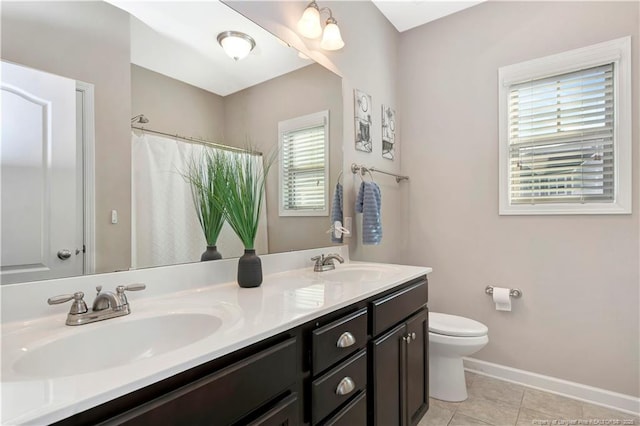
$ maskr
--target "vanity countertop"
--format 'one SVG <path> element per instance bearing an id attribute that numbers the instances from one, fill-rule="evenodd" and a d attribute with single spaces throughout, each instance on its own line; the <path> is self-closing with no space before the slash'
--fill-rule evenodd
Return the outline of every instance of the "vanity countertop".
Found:
<path id="1" fill-rule="evenodd" d="M 2 424 L 41 424 L 55 422 L 108 401 L 287 330 L 431 272 L 431 268 L 410 266 L 351 262 L 346 264 L 365 272 L 371 265 L 372 271 L 360 282 L 348 273 L 329 280 L 326 272 L 316 273 L 307 268 L 265 275 L 262 286 L 251 289 L 240 288 L 234 281 L 137 300 L 135 294 L 130 295 L 131 315 L 86 325 L 71 327 L 64 324 L 66 315 L 58 314 L 33 320 L 2 324 Z M 118 367 L 104 368 L 82 374 L 43 378 L 25 376 L 14 370 L 14 362 L 27 352 L 47 343 L 85 333 L 93 339 L 105 333 L 110 326 L 126 327 L 125 323 L 154 318 L 182 314 L 196 314 L 213 315 L 221 319 L 219 327 L 214 333 L 174 350 L 154 356 L 141 356 L 134 361 L 128 360 Z M 112 342 L 115 352 L 121 342 Z M 347 270 L 346 266 L 338 265 L 337 270 Z M 68 351 L 78 350 L 69 346 Z M 385 273 L 379 272 L 384 267 Z"/>

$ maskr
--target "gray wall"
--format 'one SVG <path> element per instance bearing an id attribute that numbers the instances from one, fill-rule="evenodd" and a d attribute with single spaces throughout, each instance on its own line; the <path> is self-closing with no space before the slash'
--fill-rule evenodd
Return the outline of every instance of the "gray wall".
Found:
<path id="1" fill-rule="evenodd" d="M 405 157 L 403 134 L 398 134 L 398 158 L 394 161 L 382 159 L 381 126 L 381 104 L 397 107 L 396 85 L 398 68 L 397 49 L 399 34 L 371 1 L 322 1 L 320 7 L 330 7 L 339 25 L 346 44 L 342 50 L 334 52 L 325 51 L 319 48 L 319 41 L 302 38 L 294 30 L 304 8 L 309 2 L 305 0 L 287 1 L 249 1 L 228 0 L 224 2 L 331 70 L 343 77 L 343 163 L 345 194 L 345 216 L 354 217 L 354 198 L 360 183 L 360 178 L 352 175 L 349 168 L 352 162 L 373 166 L 392 172 L 400 172 L 401 159 Z M 374 176 L 382 191 L 382 225 L 384 234 L 382 244 L 378 246 L 363 246 L 357 228 L 352 238 L 345 240 L 350 246 L 350 254 L 353 259 L 405 263 L 403 252 L 407 249 L 408 233 L 408 216 L 406 196 L 408 185 L 396 183 L 393 178 L 378 174 Z M 373 153 L 364 153 L 354 150 L 354 110 L 353 91 L 356 87 L 373 96 L 372 125 Z M 398 110 L 398 123 L 404 120 L 403 111 Z"/>
<path id="2" fill-rule="evenodd" d="M 330 144 L 329 153 L 330 175 L 329 183 L 330 203 L 338 176 L 342 168 L 342 135 L 343 131 L 342 82 L 340 77 L 318 64 L 314 64 L 224 97 L 225 117 L 225 144 L 243 147 L 248 142 L 266 154 L 265 158 L 278 150 L 278 122 L 329 109 L 330 132 L 329 137 Z M 277 158 L 267 179 L 267 192 L 269 249 L 270 253 L 326 246 L 331 244 L 329 235 L 325 232 L 330 226 L 330 216 L 308 217 L 280 217 L 278 205 L 279 170 Z"/>
<path id="3" fill-rule="evenodd" d="M 128 269 L 130 264 L 131 199 L 130 180 L 131 157 L 129 121 L 131 117 L 130 92 L 130 70 L 129 17 L 125 12 L 103 2 L 2 2 L 2 59 L 95 85 L 95 140 L 96 246 L 97 272 L 103 272 Z M 111 209 L 119 210 L 119 224 L 111 225 Z"/>
<path id="4" fill-rule="evenodd" d="M 144 114 L 151 121 L 145 126 L 158 131 L 185 136 L 200 138 L 221 143 L 224 135 L 224 98 L 215 94 L 136 65 L 131 64 L 131 102 L 133 115 Z"/>
<path id="5" fill-rule="evenodd" d="M 434 267 L 430 282 L 430 309 L 475 318 L 489 326 L 489 343 L 475 358 L 636 396 L 640 395 L 639 382 L 639 292 L 638 117 L 638 72 L 639 2 L 588 2 L 488 2 L 401 34 L 399 56 L 399 87 L 404 171 L 411 176 L 409 210 L 410 242 L 406 262 Z M 589 45 L 631 34 L 633 46 L 633 215 L 498 216 L 498 67 Z M 513 302 L 513 313 L 498 312 L 483 291 L 486 284 L 523 289 L 524 297 Z"/>

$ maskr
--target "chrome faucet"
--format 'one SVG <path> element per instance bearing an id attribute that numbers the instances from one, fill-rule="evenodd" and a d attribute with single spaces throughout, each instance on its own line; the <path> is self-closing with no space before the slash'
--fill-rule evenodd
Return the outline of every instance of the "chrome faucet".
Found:
<path id="1" fill-rule="evenodd" d="M 326 256 L 323 254 L 311 258 L 312 261 L 315 261 L 314 268 L 314 272 L 321 272 L 335 269 L 335 265 L 332 261 L 336 260 L 341 263 L 344 263 L 344 259 L 338 254 L 330 254 Z"/>
<path id="2" fill-rule="evenodd" d="M 66 325 L 81 325 L 130 314 L 130 307 L 124 291 L 138 291 L 146 288 L 145 284 L 139 283 L 126 286 L 121 285 L 116 287 L 116 293 L 110 292 L 101 292 L 103 286 L 96 286 L 97 294 L 90 312 L 84 300 L 84 293 L 79 291 L 71 295 L 63 295 L 52 297 L 48 299 L 48 304 L 52 305 L 64 303 L 68 301 L 73 300 L 71 307 L 66 320 Z"/>

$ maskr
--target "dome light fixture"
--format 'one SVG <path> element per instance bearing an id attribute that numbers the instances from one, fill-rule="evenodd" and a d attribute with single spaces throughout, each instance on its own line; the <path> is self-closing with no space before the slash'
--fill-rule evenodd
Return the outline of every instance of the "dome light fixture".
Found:
<path id="1" fill-rule="evenodd" d="M 253 50 L 256 44 L 254 39 L 250 36 L 244 33 L 236 31 L 225 31 L 217 35 L 217 40 L 227 55 L 236 61 L 243 59 Z"/>
<path id="2" fill-rule="evenodd" d="M 306 7 L 297 25 L 299 33 L 307 38 L 316 39 L 322 35 L 322 39 L 320 45 L 321 48 L 327 50 L 338 50 L 344 47 L 345 44 L 341 36 L 340 30 L 334 17 L 331 10 L 327 7 L 319 8 L 315 0 L 313 0 Z M 326 11 L 329 13 L 329 17 L 326 21 L 324 31 L 322 29 L 320 19 L 320 13 Z"/>

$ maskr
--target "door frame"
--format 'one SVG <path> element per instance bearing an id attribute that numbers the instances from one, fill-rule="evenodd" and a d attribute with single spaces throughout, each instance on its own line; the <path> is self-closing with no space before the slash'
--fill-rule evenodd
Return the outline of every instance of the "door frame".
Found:
<path id="1" fill-rule="evenodd" d="M 76 91 L 80 93 L 83 99 L 82 110 L 82 123 L 83 135 L 82 140 L 83 158 L 82 164 L 83 186 L 83 207 L 84 221 L 83 229 L 84 253 L 83 260 L 84 264 L 83 271 L 83 275 L 95 273 L 96 254 L 95 227 L 95 90 L 93 84 L 88 83 L 76 80 Z"/>

